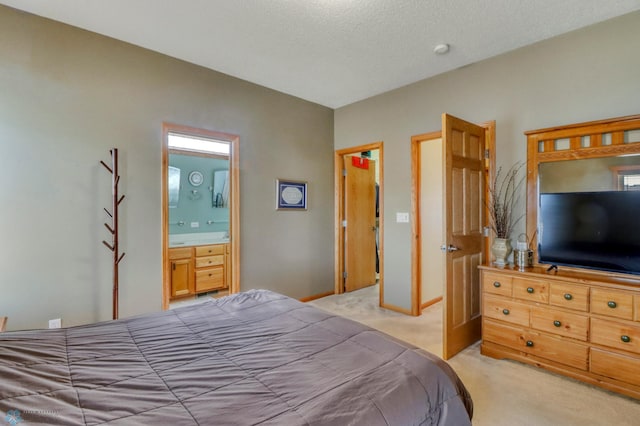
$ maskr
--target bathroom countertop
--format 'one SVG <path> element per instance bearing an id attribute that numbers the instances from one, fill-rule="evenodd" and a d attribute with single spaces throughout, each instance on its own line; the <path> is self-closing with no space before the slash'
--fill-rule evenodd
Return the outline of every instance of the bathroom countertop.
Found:
<path id="1" fill-rule="evenodd" d="M 201 233 L 179 234 L 169 234 L 169 248 L 191 246 L 222 244 L 229 243 L 229 237 L 227 232 L 213 232 L 209 233 Z"/>

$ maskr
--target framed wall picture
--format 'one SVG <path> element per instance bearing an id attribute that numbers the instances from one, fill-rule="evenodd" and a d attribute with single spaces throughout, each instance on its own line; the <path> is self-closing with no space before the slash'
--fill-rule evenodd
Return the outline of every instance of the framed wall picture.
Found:
<path id="1" fill-rule="evenodd" d="M 276 206 L 277 210 L 307 210 L 307 182 L 284 179 L 276 179 Z"/>

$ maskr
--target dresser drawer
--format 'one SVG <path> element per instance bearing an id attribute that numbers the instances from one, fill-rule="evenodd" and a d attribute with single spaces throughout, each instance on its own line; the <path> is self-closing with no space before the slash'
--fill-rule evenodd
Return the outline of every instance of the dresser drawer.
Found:
<path id="1" fill-rule="evenodd" d="M 559 335 L 584 341 L 588 341 L 588 331 L 589 319 L 587 316 L 550 309 L 538 307 L 532 307 L 531 312 L 531 326 L 536 329 Z"/>
<path id="2" fill-rule="evenodd" d="M 517 277 L 513 277 L 513 297 L 524 300 L 542 303 L 548 303 L 549 295 L 549 283 L 543 280 L 533 280 Z"/>
<path id="3" fill-rule="evenodd" d="M 523 352 L 547 359 L 586 371 L 588 368 L 588 347 L 578 343 L 574 343 L 560 337 L 554 337 L 544 334 L 513 327 L 490 320 L 485 320 L 483 324 L 483 339 L 495 343 Z"/>
<path id="4" fill-rule="evenodd" d="M 591 371 L 592 373 L 608 377 L 624 382 L 640 386 L 640 358 L 630 356 L 621 354 L 608 352 L 593 348 L 591 350 Z"/>
<path id="5" fill-rule="evenodd" d="M 208 267 L 213 266 L 224 265 L 224 255 L 213 255 L 215 256 L 210 256 L 196 257 L 195 264 L 196 268 Z"/>
<path id="6" fill-rule="evenodd" d="M 591 342 L 594 343 L 640 354 L 640 325 L 628 325 L 623 323 L 595 318 L 591 318 Z"/>
<path id="7" fill-rule="evenodd" d="M 524 326 L 529 326 L 530 307 L 528 305 L 495 296 L 485 295 L 483 302 L 483 315 L 486 317 Z"/>
<path id="8" fill-rule="evenodd" d="M 225 253 L 225 244 L 216 244 L 218 245 L 196 246 L 195 248 L 196 256 L 220 255 Z"/>
<path id="9" fill-rule="evenodd" d="M 553 305 L 575 310 L 587 312 L 589 308 L 589 287 L 562 283 L 550 283 L 549 298 L 549 303 Z"/>
<path id="10" fill-rule="evenodd" d="M 225 287 L 224 276 L 224 268 L 220 267 L 213 268 L 208 268 L 196 271 L 195 286 L 197 292 L 222 288 Z"/>
<path id="11" fill-rule="evenodd" d="M 596 288 L 591 288 L 591 312 L 596 314 L 609 316 L 623 319 L 632 320 L 633 318 L 633 294 L 621 291 Z"/>
<path id="12" fill-rule="evenodd" d="M 483 275 L 483 291 L 486 293 L 496 294 L 508 297 L 511 297 L 512 293 L 512 278 L 501 274 L 485 273 Z"/>

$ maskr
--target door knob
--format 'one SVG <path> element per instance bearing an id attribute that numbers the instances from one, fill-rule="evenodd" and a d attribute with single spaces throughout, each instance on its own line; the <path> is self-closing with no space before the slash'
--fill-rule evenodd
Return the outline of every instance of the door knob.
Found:
<path id="1" fill-rule="evenodd" d="M 459 248 L 452 245 L 450 244 L 447 248 L 447 246 L 443 244 L 440 248 L 443 252 L 444 251 L 452 252 L 460 250 Z"/>

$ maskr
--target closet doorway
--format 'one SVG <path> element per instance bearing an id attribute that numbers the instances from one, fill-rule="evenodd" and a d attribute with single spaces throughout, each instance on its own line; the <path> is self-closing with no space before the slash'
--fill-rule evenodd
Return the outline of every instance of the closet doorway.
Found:
<path id="1" fill-rule="evenodd" d="M 336 243 L 335 258 L 335 293 L 339 294 L 359 289 L 379 283 L 379 292 L 380 306 L 383 302 L 383 226 L 383 156 L 382 141 L 336 151 L 335 156 L 335 239 Z"/>
<path id="2" fill-rule="evenodd" d="M 167 310 L 172 295 L 180 294 L 175 291 L 179 285 L 183 297 L 197 293 L 199 281 L 203 284 L 200 292 L 206 290 L 204 284 L 228 287 L 228 293 L 240 292 L 239 279 L 240 261 L 239 192 L 239 137 L 236 135 L 168 123 L 163 123 L 162 154 L 162 252 L 163 284 L 162 308 Z M 191 247 L 214 244 L 228 249 L 228 253 L 215 254 L 212 260 L 224 259 L 224 267 L 206 269 L 197 263 L 201 258 L 171 261 L 169 248 L 178 244 L 188 251 Z M 175 214 L 185 203 L 194 209 L 180 212 L 181 216 Z M 180 161 L 188 165 L 186 169 L 178 167 L 171 161 Z"/>

